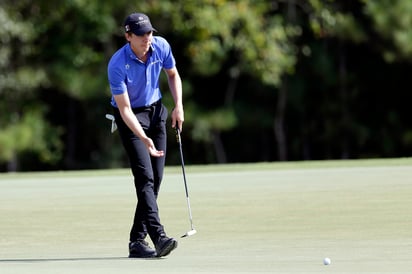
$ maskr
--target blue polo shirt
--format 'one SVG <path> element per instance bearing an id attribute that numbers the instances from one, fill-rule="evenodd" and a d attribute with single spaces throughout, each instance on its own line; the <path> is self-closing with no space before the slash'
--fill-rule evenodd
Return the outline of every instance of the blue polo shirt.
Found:
<path id="1" fill-rule="evenodd" d="M 162 96 L 159 87 L 159 79 L 162 69 L 170 69 L 175 67 L 175 60 L 170 45 L 164 38 L 157 36 L 153 36 L 151 47 L 151 53 L 146 63 L 141 62 L 134 53 L 128 43 L 114 53 L 108 64 L 108 77 L 110 88 L 112 95 L 117 95 L 128 92 L 132 108 L 148 106 L 159 100 Z M 117 107 L 114 97 L 112 96 L 111 101 L 112 106 Z"/>

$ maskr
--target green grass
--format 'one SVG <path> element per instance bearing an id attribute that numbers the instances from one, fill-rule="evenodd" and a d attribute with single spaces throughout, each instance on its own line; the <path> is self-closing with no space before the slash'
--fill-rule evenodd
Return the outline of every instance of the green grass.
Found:
<path id="1" fill-rule="evenodd" d="M 195 227 L 198 231 L 197 235 L 179 240 L 179 247 L 170 256 L 160 259 L 143 260 L 127 258 L 127 241 L 135 204 L 133 183 L 128 169 L 62 172 L 17 173 L 0 175 L 0 273 L 233 273 L 410 273 L 412 266 L 412 158 L 340 161 L 320 161 L 198 166 L 187 166 L 186 170 Z M 167 167 L 159 201 L 161 218 L 169 236 L 178 237 L 190 230 L 181 167 Z M 333 263 L 327 267 L 321 264 L 324 257 L 330 257 Z"/>

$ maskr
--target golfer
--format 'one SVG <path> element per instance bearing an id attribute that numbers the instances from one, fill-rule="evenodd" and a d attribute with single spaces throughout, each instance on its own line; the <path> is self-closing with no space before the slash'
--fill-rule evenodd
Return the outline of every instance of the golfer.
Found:
<path id="1" fill-rule="evenodd" d="M 184 118 L 184 113 L 182 101 L 182 84 L 169 43 L 163 38 L 159 36 L 153 36 L 154 29 L 148 16 L 142 13 L 132 13 L 126 19 L 124 25 L 126 44 L 114 53 L 108 64 L 108 79 L 112 96 L 111 103 L 113 107 L 115 120 L 117 124 L 121 140 L 129 159 L 137 196 L 137 204 L 132 227 L 130 232 L 129 257 L 134 258 L 142 258 L 167 256 L 171 251 L 177 247 L 177 241 L 173 238 L 168 237 L 160 220 L 157 199 L 164 171 L 167 138 L 166 125 L 168 111 L 161 101 L 162 96 L 159 86 L 159 77 L 162 70 L 166 73 L 169 88 L 174 100 L 174 106 L 171 116 L 172 127 L 178 127 L 181 131 Z M 148 234 L 155 248 L 151 248 L 145 239 Z"/>

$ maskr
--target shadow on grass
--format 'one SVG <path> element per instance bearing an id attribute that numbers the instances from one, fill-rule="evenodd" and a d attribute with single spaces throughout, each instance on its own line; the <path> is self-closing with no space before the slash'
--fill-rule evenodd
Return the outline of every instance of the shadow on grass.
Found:
<path id="1" fill-rule="evenodd" d="M 49 262 L 68 261 L 92 261 L 113 260 L 157 260 L 164 259 L 160 257 L 146 258 L 140 258 L 118 257 L 86 257 L 84 258 L 32 258 L 10 259 L 0 259 L 0 263 L 23 263 L 44 262 Z"/>

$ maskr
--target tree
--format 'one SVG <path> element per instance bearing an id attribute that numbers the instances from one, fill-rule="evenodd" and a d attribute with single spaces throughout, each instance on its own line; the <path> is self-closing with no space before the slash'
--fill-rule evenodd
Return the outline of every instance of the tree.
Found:
<path id="1" fill-rule="evenodd" d="M 409 28 L 411 6 L 408 1 L 280 0 L 250 1 L 205 0 L 181 1 L 153 0 L 136 3 L 124 0 L 100 2 L 87 0 L 37 1 L 21 0 L 17 1 L 3 0 L 0 9 L 0 111 L 0 170 L 25 170 L 118 167 L 127 163 L 118 139 L 109 133 L 110 122 L 104 119 L 104 114 L 110 111 L 110 93 L 107 82 L 106 69 L 109 58 L 125 42 L 121 22 L 132 10 L 148 13 L 160 35 L 165 36 L 172 45 L 184 86 L 186 120 L 183 132 L 188 164 L 201 163 L 373 157 L 407 155 L 412 149 L 412 135 L 409 106 L 412 96 L 398 86 L 408 84 L 411 52 Z M 165 76 L 161 84 L 166 106 L 173 106 Z M 168 164 L 178 163 L 178 154 L 171 148 L 167 158 Z M 170 145 L 175 145 L 171 131 Z"/>
<path id="2" fill-rule="evenodd" d="M 271 6 L 268 1 L 193 1 L 176 4 L 174 12 L 164 12 L 169 6 L 162 1 L 162 5 L 157 5 L 158 12 L 173 23 L 173 30 L 181 34 L 183 39 L 188 42 L 185 46 L 185 57 L 190 60 L 189 77 L 198 83 L 192 83 L 189 87 L 189 92 L 198 102 L 189 101 L 185 108 L 191 114 L 187 116 L 197 118 L 190 123 L 192 139 L 207 144 L 213 144 L 216 158 L 211 157 L 211 161 L 226 162 L 227 158 L 221 138 L 221 133 L 239 127 L 239 111 L 248 115 L 249 110 L 242 108 L 241 103 L 236 102 L 236 92 L 239 88 L 238 83 L 239 78 L 247 75 L 272 88 L 273 93 L 280 84 L 282 76 L 293 69 L 295 61 L 295 49 L 290 39 L 298 34 L 298 29 L 286 24 L 281 16 L 274 15 L 270 12 Z"/>
<path id="3" fill-rule="evenodd" d="M 19 170 L 19 157 L 22 153 L 27 152 L 35 154 L 38 159 L 46 163 L 55 163 L 59 158 L 62 146 L 59 137 L 60 129 L 52 127 L 43 117 L 47 110 L 38 100 L 34 92 L 37 88 L 49 84 L 44 68 L 34 61 L 40 49 L 33 43 L 37 37 L 36 30 L 32 27 L 32 23 L 24 20 L 24 15 L 21 10 L 27 2 L 3 1 L 0 11 L 0 23 L 2 27 L 0 31 L 1 40 L 0 53 L 0 107 L 2 115 L 0 117 L 0 162 L 8 163 L 6 168 L 11 171 Z"/>

